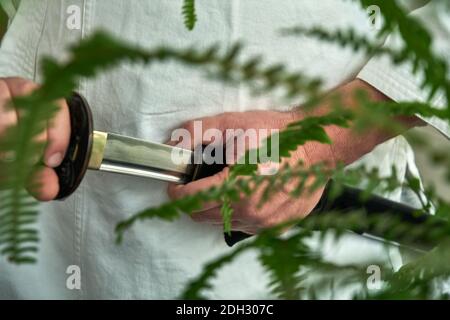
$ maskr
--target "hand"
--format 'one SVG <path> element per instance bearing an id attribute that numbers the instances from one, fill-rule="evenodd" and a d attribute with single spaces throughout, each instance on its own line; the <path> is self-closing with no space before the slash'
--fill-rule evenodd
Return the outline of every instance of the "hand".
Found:
<path id="1" fill-rule="evenodd" d="M 256 186 L 255 191 L 250 197 L 233 204 L 234 212 L 232 220 L 232 229 L 254 234 L 262 229 L 305 217 L 312 211 L 317 204 L 323 192 L 323 188 L 296 198 L 291 198 L 288 193 L 295 185 L 296 181 L 290 181 L 283 191 L 278 191 L 262 206 L 258 207 L 264 186 Z M 348 164 L 352 163 L 371 151 L 379 144 L 393 137 L 393 133 L 380 128 L 368 128 L 364 133 L 357 133 L 351 128 L 343 128 L 335 126 L 329 126 L 324 129 L 332 141 L 331 145 L 320 144 L 315 142 L 309 142 L 302 146 L 292 153 L 290 158 L 282 160 L 295 167 L 301 159 L 306 168 L 317 163 L 325 163 L 332 168 L 338 163 Z M 229 113 L 201 119 L 204 131 L 210 128 L 215 128 L 223 132 L 229 128 L 240 128 L 245 130 L 251 128 L 282 129 L 290 122 L 300 120 L 306 116 L 300 109 L 292 112 L 257 111 Z M 183 185 L 169 185 L 168 192 L 170 197 L 174 199 L 191 195 L 212 187 L 221 185 L 228 176 L 228 167 L 223 171 L 213 176 Z M 390 99 L 365 82 L 357 79 L 335 90 L 343 99 L 343 105 L 350 109 L 356 110 L 360 108 L 358 100 L 353 98 L 355 90 L 364 90 L 372 101 L 385 101 Z M 197 221 L 221 225 L 220 203 L 207 203 L 200 211 L 193 214 L 192 218 Z M 331 95 L 331 99 L 326 99 L 309 115 L 316 116 L 324 115 L 333 110 L 334 99 Z M 395 117 L 394 121 L 399 122 L 405 129 L 424 124 L 415 117 Z M 193 135 L 195 122 L 191 121 L 183 126 Z M 200 143 L 206 144 L 212 141 L 201 141 L 196 136 L 190 147 L 192 148 Z M 305 181 L 307 186 L 310 181 Z"/>
<path id="2" fill-rule="evenodd" d="M 323 188 L 311 193 L 302 195 L 301 199 L 294 199 L 288 193 L 294 186 L 296 182 L 292 180 L 283 190 L 277 192 L 271 196 L 270 200 L 259 206 L 265 185 L 258 186 L 251 196 L 233 204 L 232 229 L 242 231 L 249 234 L 254 234 L 263 229 L 275 226 L 281 223 L 300 219 L 309 214 L 317 204 L 323 192 Z M 201 121 L 203 132 L 212 129 L 219 130 L 224 137 L 226 129 L 276 129 L 283 130 L 287 124 L 297 119 L 299 113 L 267 111 L 251 111 L 245 112 L 225 113 L 217 116 L 204 118 L 195 121 Z M 230 169 L 226 168 L 222 171 L 212 176 L 183 185 L 170 184 L 168 190 L 169 196 L 173 199 L 184 197 L 212 187 L 221 185 L 228 176 Z M 200 211 L 190 215 L 195 221 L 209 223 L 215 225 L 222 225 L 222 218 L 220 212 L 221 203 L 207 203 Z M 306 167 L 319 160 L 308 155 L 309 151 L 320 146 L 316 142 L 298 148 L 289 159 L 284 160 L 294 167 L 301 159 Z M 194 138 L 191 148 L 199 144 L 207 144 L 211 142 L 200 139 L 194 135 L 194 121 L 190 121 L 183 126 Z M 320 152 L 324 157 L 331 152 L 328 146 L 323 146 Z M 235 152 L 235 161 L 240 156 Z M 258 137 L 259 141 L 264 137 Z"/>
<path id="3" fill-rule="evenodd" d="M 57 195 L 59 191 L 59 183 L 54 168 L 60 165 L 63 159 L 69 143 L 70 135 L 70 121 L 68 107 L 64 100 L 60 100 L 56 102 L 60 109 L 54 119 L 48 125 L 45 131 L 39 134 L 36 140 L 46 144 L 45 150 L 43 155 L 44 163 L 41 170 L 38 171 L 35 176 L 29 178 L 33 182 L 38 182 L 40 186 L 39 190 L 29 188 L 30 193 L 39 200 L 44 201 L 48 201 L 54 199 Z M 20 122 L 20 113 L 14 108 L 9 107 L 10 100 L 14 97 L 28 95 L 36 89 L 38 85 L 31 81 L 20 78 L 0 78 L 0 139 L 2 139 L 7 128 L 15 125 Z"/>

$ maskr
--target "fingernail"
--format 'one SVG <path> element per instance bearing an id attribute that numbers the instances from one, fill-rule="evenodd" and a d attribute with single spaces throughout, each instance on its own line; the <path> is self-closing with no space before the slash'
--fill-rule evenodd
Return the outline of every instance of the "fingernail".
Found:
<path id="1" fill-rule="evenodd" d="M 63 157 L 61 153 L 56 153 L 48 157 L 48 158 L 46 162 L 47 166 L 54 168 L 60 165 L 63 159 Z"/>

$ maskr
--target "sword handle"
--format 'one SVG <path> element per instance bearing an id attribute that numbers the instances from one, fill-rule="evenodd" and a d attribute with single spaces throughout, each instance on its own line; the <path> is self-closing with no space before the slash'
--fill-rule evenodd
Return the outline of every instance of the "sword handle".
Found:
<path id="1" fill-rule="evenodd" d="M 208 177 L 213 175 L 223 170 L 227 166 L 225 156 L 226 152 L 224 150 L 223 155 L 223 160 L 221 165 L 216 163 L 212 164 L 208 164 L 204 163 L 195 165 L 191 178 L 187 182 L 193 181 Z M 229 233 L 224 233 L 224 239 L 227 245 L 231 247 L 238 242 L 252 236 L 252 235 L 247 234 L 240 231 L 232 231 Z M 202 145 L 202 149 L 203 151 L 207 145 Z M 210 155 L 214 158 L 214 154 Z M 212 149 L 212 154 L 214 151 Z"/>
<path id="2" fill-rule="evenodd" d="M 87 170 L 92 147 L 93 127 L 93 123 L 92 116 L 89 105 L 83 97 L 77 93 L 73 93 L 71 97 L 66 100 L 69 108 L 70 118 L 71 134 L 68 148 L 61 165 L 55 168 L 59 181 L 59 193 L 55 199 L 61 200 L 69 196 L 76 190 L 83 178 Z"/>
<path id="3" fill-rule="evenodd" d="M 203 163 L 199 164 L 195 164 L 193 170 L 192 168 L 192 173 L 191 177 L 188 178 L 186 182 L 189 182 L 197 180 L 211 176 L 222 171 L 227 165 L 225 159 L 225 152 L 223 152 L 223 159 L 222 163 L 217 163 L 209 164 Z M 212 152 L 211 156 L 214 157 L 215 155 L 215 149 L 213 149 Z M 206 149 L 206 145 L 202 145 L 202 150 Z M 192 163 L 194 163 L 194 154 L 193 156 Z"/>

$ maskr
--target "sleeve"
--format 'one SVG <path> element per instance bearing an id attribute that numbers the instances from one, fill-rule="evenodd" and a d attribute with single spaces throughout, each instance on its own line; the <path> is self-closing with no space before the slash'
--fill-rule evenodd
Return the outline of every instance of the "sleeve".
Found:
<path id="1" fill-rule="evenodd" d="M 389 57 L 383 56 L 376 56 L 369 60 L 367 64 L 363 67 L 356 77 L 368 83 L 396 102 L 417 101 L 427 102 L 428 91 L 421 89 L 422 78 L 420 73 L 413 74 L 411 64 L 407 63 L 399 65 L 394 65 Z M 450 10 L 447 3 L 443 1 L 433 1 L 411 13 L 411 14 L 421 21 L 427 28 L 433 37 L 433 46 L 434 52 L 444 58 L 450 66 Z M 448 138 L 450 138 L 450 127 L 449 122 L 435 117 L 427 118 L 419 117 L 442 133 Z M 439 108 L 444 108 L 447 104 L 445 96 L 443 92 L 438 92 L 431 101 L 431 104 Z M 400 46 L 402 41 L 398 34 L 392 34 L 386 41 L 385 46 L 392 48 L 396 48 Z"/>

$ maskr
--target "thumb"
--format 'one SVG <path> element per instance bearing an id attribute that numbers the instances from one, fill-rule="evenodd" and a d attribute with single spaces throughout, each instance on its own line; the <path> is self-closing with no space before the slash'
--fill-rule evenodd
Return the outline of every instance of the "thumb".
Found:
<path id="1" fill-rule="evenodd" d="M 59 100 L 57 103 L 60 108 L 56 115 L 49 123 L 47 129 L 47 146 L 45 151 L 44 158 L 45 164 L 49 167 L 54 168 L 60 165 L 65 155 L 69 143 L 71 131 L 70 124 L 70 118 L 68 106 L 65 100 Z"/>

